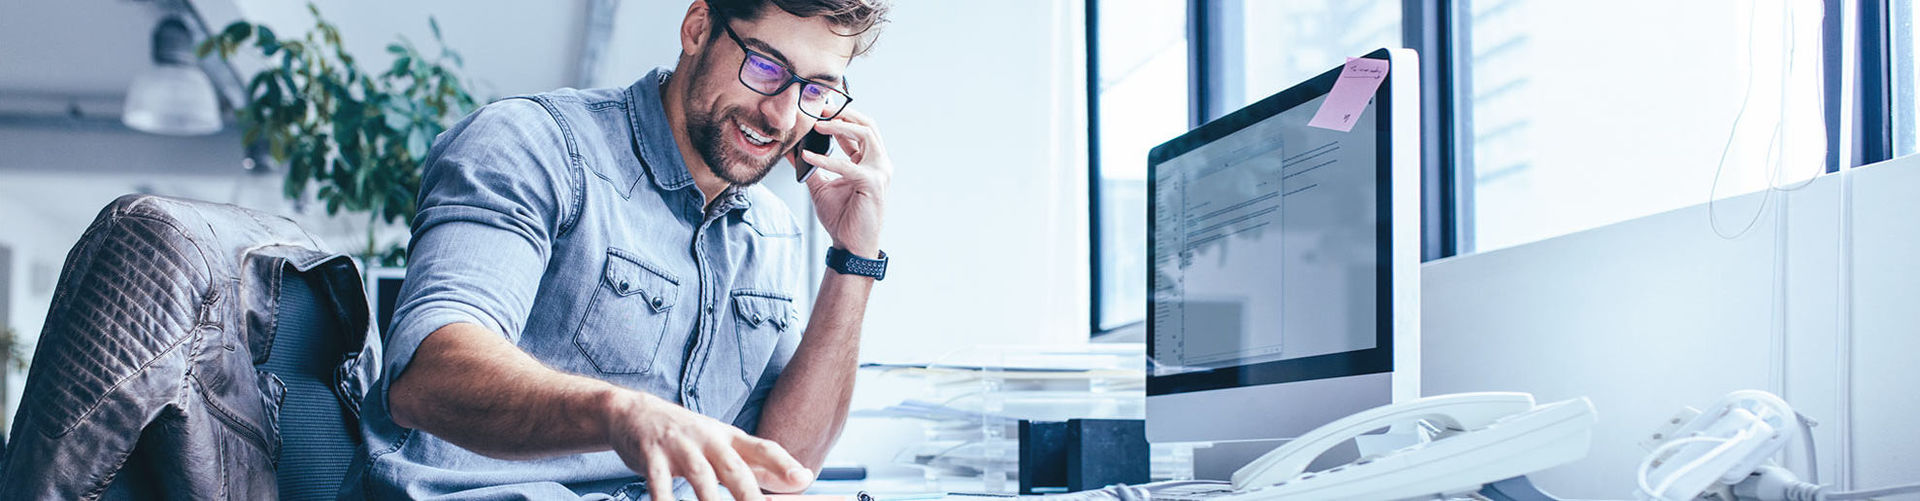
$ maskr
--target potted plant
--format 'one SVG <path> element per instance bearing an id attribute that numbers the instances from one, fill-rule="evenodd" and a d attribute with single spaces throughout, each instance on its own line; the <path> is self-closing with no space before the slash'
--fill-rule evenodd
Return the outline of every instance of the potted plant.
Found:
<path id="1" fill-rule="evenodd" d="M 301 39 L 281 39 L 265 25 L 236 21 L 198 46 L 201 57 L 213 54 L 230 61 L 241 49 L 256 50 L 269 61 L 264 68 L 246 78 L 248 101 L 237 113 L 244 127 L 243 142 L 250 147 L 263 144 L 275 162 L 287 166 L 283 195 L 301 202 L 310 183 L 317 186 L 314 196 L 326 206 L 327 215 L 363 214 L 368 218 L 365 257 L 387 266 L 404 266 L 404 245 L 394 244 L 383 250 L 375 238 L 381 224 L 411 224 L 420 180 L 420 166 L 433 140 L 451 121 L 469 113 L 477 104 L 460 74 L 463 63 L 458 53 L 445 46 L 437 20 L 428 19 L 439 52 L 428 57 L 403 37 L 386 47 L 396 59 L 383 72 L 365 72 L 342 46 L 338 29 L 322 17 L 315 6 L 307 4 L 317 25 Z"/>

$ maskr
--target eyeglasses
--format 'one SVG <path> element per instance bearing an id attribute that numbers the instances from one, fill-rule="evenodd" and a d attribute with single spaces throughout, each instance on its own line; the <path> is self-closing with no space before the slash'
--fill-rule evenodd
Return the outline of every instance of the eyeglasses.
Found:
<path id="1" fill-rule="evenodd" d="M 828 85 L 799 77 L 790 69 L 773 58 L 749 48 L 739 36 L 728 26 L 723 24 L 723 30 L 745 53 L 738 77 L 741 83 L 755 92 L 767 96 L 777 96 L 795 82 L 802 85 L 798 98 L 800 110 L 804 113 L 818 120 L 829 120 L 841 113 L 852 99 L 847 93 Z"/>

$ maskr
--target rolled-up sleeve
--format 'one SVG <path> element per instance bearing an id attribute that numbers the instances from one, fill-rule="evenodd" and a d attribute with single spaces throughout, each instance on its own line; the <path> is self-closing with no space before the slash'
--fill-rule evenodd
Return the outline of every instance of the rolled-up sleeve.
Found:
<path id="1" fill-rule="evenodd" d="M 574 171 L 566 137 L 555 118 L 540 103 L 526 99 L 508 99 L 485 106 L 440 136 L 424 162 L 406 276 L 387 337 L 383 376 L 377 388 L 383 400 L 392 381 L 403 373 L 421 342 L 438 329 L 454 323 L 469 323 L 481 326 L 518 342 L 551 254 L 553 240 L 577 215 Z"/>

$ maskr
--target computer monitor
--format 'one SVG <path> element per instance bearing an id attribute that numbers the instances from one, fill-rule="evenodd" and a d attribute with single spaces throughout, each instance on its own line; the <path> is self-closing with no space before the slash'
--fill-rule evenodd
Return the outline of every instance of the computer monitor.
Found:
<path id="1" fill-rule="evenodd" d="M 375 327 L 382 340 L 386 339 L 387 332 L 397 305 L 397 301 L 406 276 L 406 268 L 374 266 L 367 270 L 365 280 L 374 313 Z"/>
<path id="2" fill-rule="evenodd" d="M 1147 432 L 1151 442 L 1224 442 L 1287 439 L 1357 411 L 1418 397 L 1420 196 L 1419 82 L 1417 56 L 1409 49 L 1379 49 L 1363 57 L 1388 61 L 1389 71 L 1348 132 L 1308 125 L 1343 72 L 1337 67 L 1159 145 L 1149 153 L 1149 274 Z"/>

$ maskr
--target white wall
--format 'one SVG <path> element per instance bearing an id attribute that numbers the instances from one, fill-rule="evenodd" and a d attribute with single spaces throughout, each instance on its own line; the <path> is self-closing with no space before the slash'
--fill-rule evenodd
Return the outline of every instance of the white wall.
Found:
<path id="1" fill-rule="evenodd" d="M 1920 232 L 1910 221 L 1920 208 L 1920 158 L 1908 157 L 1852 171 L 1852 206 L 1842 205 L 1843 177 L 1830 174 L 1797 191 L 1777 193 L 1750 233 L 1726 240 L 1710 229 L 1704 204 L 1522 246 L 1430 263 L 1423 268 L 1423 394 L 1502 390 L 1532 392 L 1543 402 L 1588 395 L 1600 415 L 1592 452 L 1583 460 L 1534 476 L 1541 486 L 1561 496 L 1622 498 L 1632 494 L 1636 463 L 1647 453 L 1634 444 L 1682 406 L 1704 407 L 1729 391 L 1749 388 L 1774 391 L 1814 420 L 1822 480 L 1835 481 L 1844 443 L 1853 449 L 1855 486 L 1869 488 L 1920 481 L 1915 469 L 1920 431 L 1909 424 L 1920 409 L 1920 370 L 1911 362 L 1920 349 L 1919 304 Z M 1715 204 L 1724 231 L 1736 231 L 1767 194 L 1752 194 Z M 1853 378 L 1852 435 L 1841 436 L 1843 412 L 1837 394 L 1843 377 Z M 1854 224 L 1850 250 L 1844 251 L 1840 229 L 1847 209 Z M 1851 320 L 1852 347 L 1839 345 L 1841 320 Z M 1852 352 L 1851 369 L 1841 373 L 1840 355 Z"/>
<path id="2" fill-rule="evenodd" d="M 322 16 L 339 28 L 345 49 L 354 54 L 363 70 L 384 71 L 394 59 L 384 48 L 403 36 L 429 57 L 437 55 L 440 48 L 434 41 L 428 17 L 438 20 L 445 42 L 462 55 L 467 74 L 475 77 L 467 82 L 478 99 L 497 98 L 570 86 L 585 20 L 585 2 L 580 0 L 529 2 L 506 0 L 444 0 L 393 2 L 363 2 L 344 0 L 312 0 Z M 306 3 L 277 0 L 233 0 L 244 19 L 267 25 L 283 38 L 305 35 L 314 25 Z M 658 2 L 628 2 L 637 7 Z"/>

